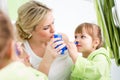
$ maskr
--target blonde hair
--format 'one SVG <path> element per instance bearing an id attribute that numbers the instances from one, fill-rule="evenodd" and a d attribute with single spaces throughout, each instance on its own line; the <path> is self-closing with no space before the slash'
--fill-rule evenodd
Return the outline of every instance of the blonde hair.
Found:
<path id="1" fill-rule="evenodd" d="M 11 55 L 8 51 L 9 45 L 11 41 L 12 43 L 13 38 L 14 40 L 13 31 L 13 26 L 7 15 L 4 14 L 6 13 L 3 13 L 0 9 L 0 59 L 6 58 L 4 59 L 10 59 L 11 57 Z"/>
<path id="2" fill-rule="evenodd" d="M 96 38 L 98 38 L 100 42 L 96 49 L 100 48 L 103 44 L 103 41 L 100 27 L 98 25 L 91 23 L 83 23 L 79 25 L 75 30 L 75 34 L 79 33 L 83 33 L 82 32 L 84 28 L 86 32 L 91 36 L 93 40 Z"/>
<path id="3" fill-rule="evenodd" d="M 18 39 L 21 40 L 25 40 L 30 38 L 31 36 L 31 34 L 30 34 L 40 22 L 42 22 L 45 17 L 45 16 L 52 10 L 45 5 L 39 2 L 35 1 L 31 1 L 27 2 L 21 6 L 18 10 L 18 18 L 16 22 L 16 27 L 18 34 Z"/>

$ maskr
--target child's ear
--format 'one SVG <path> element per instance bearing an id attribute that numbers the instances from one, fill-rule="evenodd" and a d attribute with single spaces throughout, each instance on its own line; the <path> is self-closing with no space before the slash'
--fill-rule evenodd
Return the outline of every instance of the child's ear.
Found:
<path id="1" fill-rule="evenodd" d="M 96 49 L 98 46 L 100 42 L 101 41 L 97 38 L 95 39 L 94 40 L 94 48 Z"/>

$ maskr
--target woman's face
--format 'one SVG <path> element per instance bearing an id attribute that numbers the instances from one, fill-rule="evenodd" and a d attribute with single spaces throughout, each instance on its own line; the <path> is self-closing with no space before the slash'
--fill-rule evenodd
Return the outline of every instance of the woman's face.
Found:
<path id="1" fill-rule="evenodd" d="M 44 20 L 37 26 L 36 27 L 34 31 L 32 33 L 32 38 L 36 39 L 42 42 L 48 42 L 52 37 L 53 39 L 54 31 L 55 33 L 54 26 L 54 19 L 52 13 L 53 12 L 49 12 L 46 16 Z"/>
<path id="2" fill-rule="evenodd" d="M 84 54 L 88 54 L 92 52 L 93 48 L 93 44 L 92 37 L 87 33 L 86 32 L 83 28 L 83 33 L 79 33 L 75 34 L 75 41 L 77 41 L 79 43 L 75 46 L 77 46 L 78 51 L 83 53 Z"/>

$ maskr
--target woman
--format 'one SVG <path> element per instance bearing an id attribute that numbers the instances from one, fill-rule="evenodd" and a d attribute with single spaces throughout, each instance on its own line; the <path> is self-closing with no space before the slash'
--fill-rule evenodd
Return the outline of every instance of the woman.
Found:
<path id="1" fill-rule="evenodd" d="M 14 42 L 13 27 L 10 21 L 6 15 L 4 15 L 4 14 L 1 10 L 0 13 L 0 80 L 31 80 L 29 79 L 37 80 L 48 80 L 46 75 L 40 72 L 35 69 L 34 69 L 31 67 L 27 66 L 23 63 L 23 59 L 19 59 L 16 55 L 16 50 L 17 52 L 16 48 L 17 49 Z"/>
<path id="2" fill-rule="evenodd" d="M 65 80 L 69 77 L 70 73 L 70 69 L 72 64 L 72 62 L 68 56 L 69 55 L 63 55 L 61 58 L 58 54 L 57 56 L 56 53 L 54 50 L 49 49 L 51 46 L 48 44 L 50 40 L 54 40 L 54 31 L 55 33 L 54 24 L 54 18 L 52 12 L 52 10 L 43 4 L 39 2 L 35 1 L 29 1 L 21 6 L 18 10 L 18 18 L 16 22 L 16 27 L 18 32 L 18 36 L 19 38 L 22 42 L 22 46 L 23 46 L 25 51 L 28 53 L 30 62 L 33 68 L 37 69 L 47 74 L 49 79 L 50 80 Z M 41 67 L 42 64 L 48 68 L 42 67 Z M 59 57 L 57 59 L 53 57 L 55 55 L 55 57 Z M 53 72 L 56 71 L 56 73 Z M 63 43 L 65 42 L 60 42 Z M 68 66 L 63 66 L 66 65 Z M 50 47 L 47 47 L 48 46 Z"/>

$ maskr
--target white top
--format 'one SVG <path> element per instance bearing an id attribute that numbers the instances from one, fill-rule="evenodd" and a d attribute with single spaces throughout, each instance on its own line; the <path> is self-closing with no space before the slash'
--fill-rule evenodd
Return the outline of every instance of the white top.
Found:
<path id="1" fill-rule="evenodd" d="M 22 44 L 24 44 L 25 50 L 28 55 L 29 55 L 29 59 L 31 64 L 33 67 L 33 68 L 38 69 L 39 67 L 40 61 L 41 63 L 42 58 L 36 55 L 32 50 L 28 42 L 29 41 L 26 41 Z"/>
<path id="2" fill-rule="evenodd" d="M 73 63 L 67 52 L 67 50 L 65 54 L 61 55 L 58 58 L 56 58 L 56 60 L 52 64 L 50 69 L 50 72 L 49 71 L 48 78 L 49 80 L 71 80 L 69 79 L 70 78 L 71 68 L 73 64 Z M 67 54 L 66 54 L 67 53 Z"/>
<path id="3" fill-rule="evenodd" d="M 70 80 L 69 77 L 71 72 L 71 68 L 73 64 L 72 60 L 71 59 L 68 54 L 68 51 L 65 51 L 65 54 L 58 56 L 59 57 L 55 59 L 50 68 L 50 70 L 48 76 L 48 80 Z M 29 43 L 27 42 L 29 41 L 25 41 L 24 43 L 25 49 L 28 54 L 30 58 L 30 62 L 34 68 L 38 69 L 40 63 L 42 59 L 43 58 L 38 57 L 32 50 L 30 47 Z"/>

